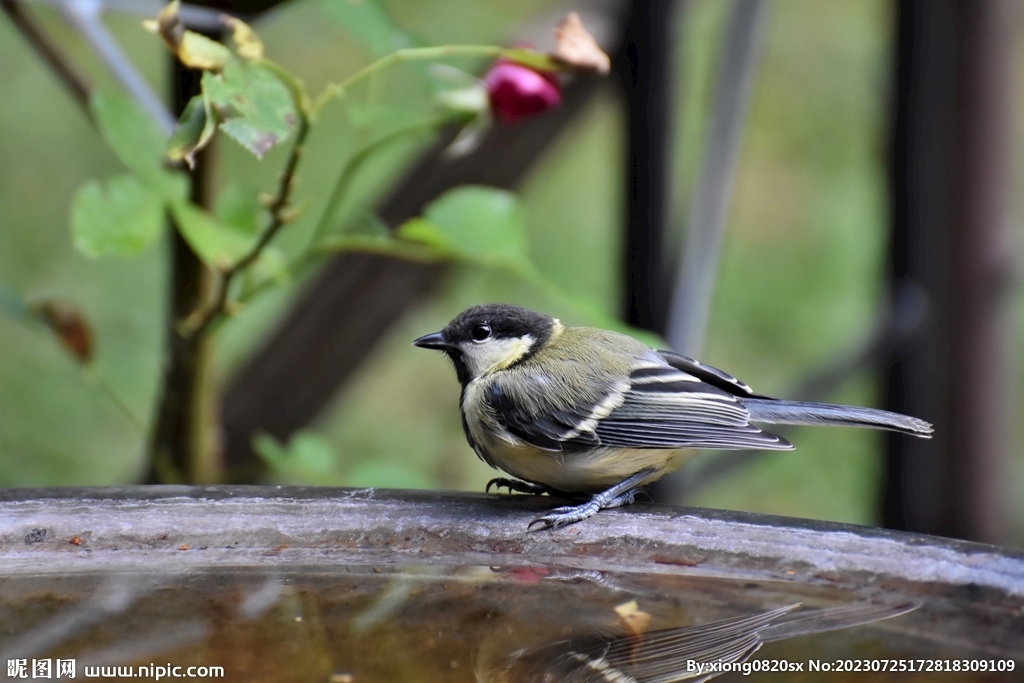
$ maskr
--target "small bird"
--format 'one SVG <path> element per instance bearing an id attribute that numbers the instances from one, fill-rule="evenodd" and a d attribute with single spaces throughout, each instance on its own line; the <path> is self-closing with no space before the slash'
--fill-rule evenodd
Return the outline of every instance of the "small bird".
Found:
<path id="1" fill-rule="evenodd" d="M 558 319 L 513 305 L 485 304 L 462 311 L 444 330 L 415 339 L 414 346 L 443 351 L 452 361 L 462 388 L 460 406 L 464 431 L 470 446 L 484 462 L 515 477 L 492 479 L 488 484 L 514 491 L 571 498 L 592 494 L 584 503 L 556 508 L 528 525 L 554 529 L 592 517 L 597 511 L 633 503 L 642 486 L 678 468 L 698 449 L 792 450 L 792 443 L 751 423 L 869 427 L 929 438 L 933 427 L 923 420 L 878 409 L 775 399 L 754 393 L 749 386 L 726 373 L 685 356 L 653 349 L 627 335 L 602 329 L 564 326 Z"/>
<path id="2" fill-rule="evenodd" d="M 730 671 L 747 674 L 758 669 L 744 665 L 765 643 L 870 624 L 914 611 L 921 605 L 911 602 L 889 604 L 861 602 L 818 609 L 800 609 L 799 603 L 759 613 L 753 613 L 696 625 L 666 628 L 642 633 L 630 632 L 620 635 L 611 630 L 564 629 L 556 638 L 541 632 L 542 640 L 537 641 L 538 625 L 498 619 L 491 633 L 486 633 L 476 656 L 477 680 L 486 683 L 549 683 L 674 683 L 690 679 L 705 681 Z"/>

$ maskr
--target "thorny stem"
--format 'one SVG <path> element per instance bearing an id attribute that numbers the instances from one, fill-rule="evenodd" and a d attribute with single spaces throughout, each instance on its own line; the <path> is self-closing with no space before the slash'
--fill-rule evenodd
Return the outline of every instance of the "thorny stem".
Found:
<path id="1" fill-rule="evenodd" d="M 312 116 L 316 116 L 325 104 L 335 97 L 343 96 L 353 85 L 382 71 L 397 63 L 437 59 L 446 57 L 461 56 L 498 57 L 510 51 L 499 46 L 477 45 L 447 45 L 431 47 L 400 49 L 373 62 L 340 83 L 331 85 L 320 95 L 312 109 Z"/>
<path id="2" fill-rule="evenodd" d="M 433 119 L 411 125 L 397 130 L 366 146 L 351 157 L 344 166 L 335 184 L 322 212 L 310 242 L 310 248 L 314 248 L 328 229 L 330 221 L 347 195 L 353 179 L 366 161 L 378 151 L 407 135 L 434 129 L 446 121 L 444 119 Z"/>
<path id="3" fill-rule="evenodd" d="M 445 118 L 423 122 L 400 129 L 368 145 L 351 157 L 344 166 L 322 211 L 308 246 L 298 257 L 288 264 L 288 270 L 294 273 L 311 264 L 317 257 L 324 256 L 325 252 L 318 248 L 321 239 L 329 227 L 330 221 L 347 195 L 353 179 L 364 163 L 376 152 L 406 135 L 433 129 L 445 122 Z M 268 279 L 259 283 L 239 297 L 239 301 L 249 300 L 266 290 L 274 282 Z M 215 328 L 217 320 L 210 324 Z"/>
<path id="4" fill-rule="evenodd" d="M 295 141 L 281 176 L 277 192 L 267 207 L 271 216 L 271 222 L 248 253 L 228 268 L 221 271 L 214 300 L 204 311 L 195 313 L 183 323 L 181 333 L 184 338 L 194 338 L 203 334 L 227 309 L 230 286 L 235 276 L 256 261 L 264 249 L 288 221 L 285 211 L 288 205 L 294 185 L 295 171 L 304 149 L 304 145 L 309 129 L 307 116 L 297 107 L 299 114 L 299 120 Z"/>

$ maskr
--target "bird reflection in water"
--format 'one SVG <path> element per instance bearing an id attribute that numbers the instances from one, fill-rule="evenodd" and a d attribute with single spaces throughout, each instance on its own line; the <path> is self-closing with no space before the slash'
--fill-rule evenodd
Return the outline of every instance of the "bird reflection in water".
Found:
<path id="1" fill-rule="evenodd" d="M 521 641 L 512 649 L 522 631 L 507 623 L 499 623 L 482 644 L 477 659 L 477 680 L 481 683 L 667 683 L 686 680 L 705 681 L 727 671 L 743 671 L 743 666 L 765 643 L 805 635 L 849 628 L 897 616 L 916 609 L 918 605 L 906 602 L 899 604 L 862 603 L 812 610 L 801 609 L 798 603 L 759 613 L 730 618 L 697 625 L 660 629 L 644 633 L 610 634 L 590 633 L 527 646 Z"/>

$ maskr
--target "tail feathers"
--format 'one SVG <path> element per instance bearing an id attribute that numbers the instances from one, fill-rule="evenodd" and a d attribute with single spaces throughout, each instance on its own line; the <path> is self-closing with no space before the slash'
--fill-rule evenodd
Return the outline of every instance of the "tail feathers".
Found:
<path id="1" fill-rule="evenodd" d="M 750 414 L 750 421 L 774 424 L 850 426 L 890 430 L 930 439 L 933 431 L 932 425 L 925 421 L 905 415 L 877 409 L 842 405 L 755 398 L 743 398 L 742 402 Z"/>

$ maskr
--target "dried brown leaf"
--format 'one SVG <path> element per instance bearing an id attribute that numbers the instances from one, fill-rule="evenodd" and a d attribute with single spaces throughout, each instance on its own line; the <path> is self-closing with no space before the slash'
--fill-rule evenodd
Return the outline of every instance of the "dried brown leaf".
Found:
<path id="1" fill-rule="evenodd" d="M 31 309 L 40 320 L 54 333 L 62 347 L 80 363 L 87 364 L 92 358 L 94 346 L 91 327 L 77 308 L 64 302 L 49 300 L 34 304 Z"/>
<path id="2" fill-rule="evenodd" d="M 143 26 L 147 31 L 161 36 L 168 48 L 176 54 L 181 43 L 185 28 L 179 17 L 180 0 L 175 0 L 161 9 L 155 20 L 151 19 L 143 21 Z"/>
<path id="3" fill-rule="evenodd" d="M 222 15 L 222 19 L 227 26 L 232 29 L 233 33 L 232 37 L 235 44 L 238 55 L 247 60 L 255 60 L 262 59 L 264 55 L 264 48 L 263 44 L 257 35 L 248 24 L 237 18 L 229 15 Z"/>
<path id="4" fill-rule="evenodd" d="M 652 618 L 650 614 L 640 610 L 638 604 L 635 600 L 632 600 L 614 607 L 615 611 L 625 623 L 626 626 L 631 635 L 638 636 L 644 633 L 649 626 Z"/>
<path id="5" fill-rule="evenodd" d="M 552 56 L 556 61 L 579 70 L 593 71 L 603 75 L 609 73 L 611 64 L 609 56 L 601 49 L 594 38 L 584 26 L 578 13 L 570 12 L 563 21 L 558 24 L 555 31 L 556 37 L 556 46 Z"/>

